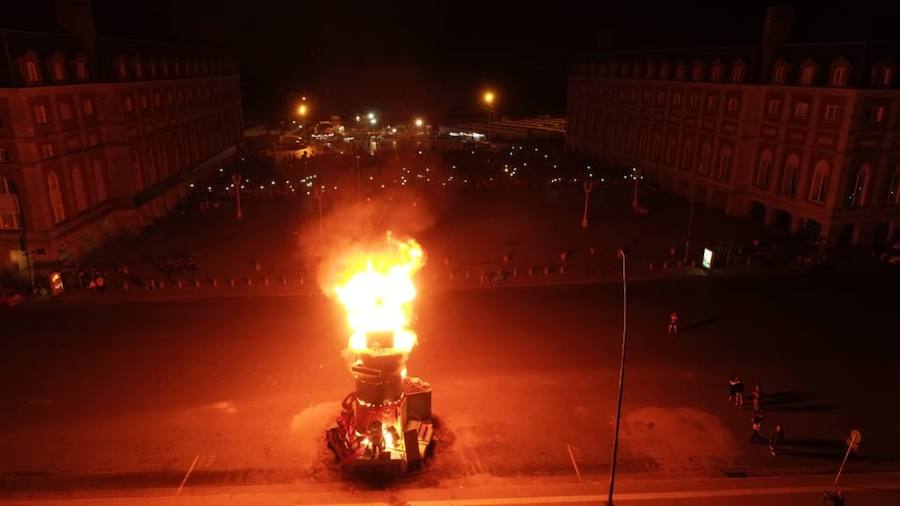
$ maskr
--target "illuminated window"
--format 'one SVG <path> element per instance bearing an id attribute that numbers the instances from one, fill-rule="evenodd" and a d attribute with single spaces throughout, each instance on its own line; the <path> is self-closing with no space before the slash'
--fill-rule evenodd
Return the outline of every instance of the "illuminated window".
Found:
<path id="1" fill-rule="evenodd" d="M 835 105 L 826 105 L 825 108 L 824 119 L 828 121 L 834 121 L 838 120 L 839 106 Z"/>
<path id="2" fill-rule="evenodd" d="M 781 101 L 777 99 L 771 99 L 768 101 L 767 108 L 768 114 L 773 115 L 780 114 L 781 105 Z"/>
<path id="3" fill-rule="evenodd" d="M 133 112 L 133 99 L 129 96 L 127 96 L 123 98 L 123 108 L 125 112 L 129 113 Z"/>
<path id="4" fill-rule="evenodd" d="M 739 83 L 743 82 L 744 72 L 744 65 L 741 63 L 737 63 L 733 66 L 731 80 L 734 83 Z"/>
<path id="5" fill-rule="evenodd" d="M 30 60 L 25 62 L 25 75 L 27 83 L 36 83 L 40 81 L 40 76 L 36 62 Z"/>
<path id="6" fill-rule="evenodd" d="M 94 112 L 92 99 L 84 99 L 82 102 L 82 108 L 84 115 L 89 116 L 93 116 Z"/>
<path id="7" fill-rule="evenodd" d="M 33 108 L 34 118 L 36 125 L 45 125 L 49 123 L 46 108 L 44 105 L 34 105 Z"/>
<path id="8" fill-rule="evenodd" d="M 886 87 L 891 85 L 893 71 L 891 67 L 885 65 L 880 67 L 879 68 L 877 74 L 877 83 L 882 86 Z"/>
<path id="9" fill-rule="evenodd" d="M 85 62 L 82 60 L 78 60 L 75 64 L 76 71 L 76 75 L 79 80 L 86 80 L 88 76 L 87 75 L 87 68 Z"/>
<path id="10" fill-rule="evenodd" d="M 831 84 L 834 86 L 845 86 L 847 79 L 847 68 L 842 65 L 838 66 L 835 66 L 832 71 Z"/>
<path id="11" fill-rule="evenodd" d="M 712 66 L 711 80 L 714 81 L 720 81 L 722 76 L 722 65 L 718 63 L 717 63 Z"/>
<path id="12" fill-rule="evenodd" d="M 809 102 L 798 102 L 794 104 L 794 117 L 799 118 L 804 118 L 808 117 L 809 113 Z"/>

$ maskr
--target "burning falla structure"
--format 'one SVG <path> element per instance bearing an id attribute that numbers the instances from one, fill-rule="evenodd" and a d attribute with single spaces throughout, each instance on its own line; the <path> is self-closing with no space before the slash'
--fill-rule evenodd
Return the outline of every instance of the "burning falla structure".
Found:
<path id="1" fill-rule="evenodd" d="M 418 468 L 429 453 L 434 434 L 431 416 L 431 390 L 429 385 L 419 379 L 407 376 L 406 361 L 416 342 L 416 335 L 411 327 L 412 305 L 417 293 L 413 276 L 424 264 L 424 255 L 421 247 L 413 240 L 399 241 L 388 232 L 384 243 L 363 251 L 349 253 L 341 264 L 335 285 L 331 287 L 332 294 L 344 308 L 350 330 L 348 351 L 351 355 L 350 369 L 355 382 L 355 390 L 345 397 L 336 425 L 325 432 L 328 444 L 345 470 L 386 473 L 399 473 Z"/>

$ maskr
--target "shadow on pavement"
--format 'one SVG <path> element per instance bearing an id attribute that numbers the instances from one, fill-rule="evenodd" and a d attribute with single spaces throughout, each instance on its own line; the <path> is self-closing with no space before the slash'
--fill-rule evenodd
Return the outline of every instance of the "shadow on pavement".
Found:
<path id="1" fill-rule="evenodd" d="M 718 322 L 722 318 L 717 315 L 688 325 L 684 325 L 679 329 L 679 333 L 682 333 L 701 328 Z"/>

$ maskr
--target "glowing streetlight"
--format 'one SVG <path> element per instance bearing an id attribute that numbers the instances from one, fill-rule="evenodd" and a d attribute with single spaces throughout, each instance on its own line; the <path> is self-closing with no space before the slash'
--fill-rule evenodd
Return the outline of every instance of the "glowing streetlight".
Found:
<path id="1" fill-rule="evenodd" d="M 486 91 L 483 96 L 483 101 L 490 107 L 493 103 L 495 99 L 495 95 L 493 91 Z"/>
<path id="2" fill-rule="evenodd" d="M 375 119 L 375 114 L 373 112 L 369 112 L 367 115 L 367 117 L 370 121 L 374 119 Z"/>
<path id="3" fill-rule="evenodd" d="M 490 124 L 492 120 L 493 112 L 493 106 L 495 99 L 495 94 L 492 90 L 484 91 L 483 100 L 486 105 L 488 109 L 488 121 L 486 134 L 485 136 L 486 140 L 489 140 L 490 134 Z"/>
<path id="4" fill-rule="evenodd" d="M 421 118 L 416 118 L 414 122 L 416 127 L 420 128 L 423 127 L 424 123 L 423 119 Z"/>
<path id="5" fill-rule="evenodd" d="M 308 108 L 307 104 L 303 103 L 301 103 L 297 108 L 297 113 L 300 117 L 304 117 L 306 116 L 308 112 Z"/>
<path id="6" fill-rule="evenodd" d="M 369 119 L 369 123 L 372 125 L 376 125 L 377 123 L 377 119 L 373 117 L 370 117 Z"/>
<path id="7" fill-rule="evenodd" d="M 356 122 L 360 122 L 361 120 L 361 118 L 358 114 L 355 118 Z"/>

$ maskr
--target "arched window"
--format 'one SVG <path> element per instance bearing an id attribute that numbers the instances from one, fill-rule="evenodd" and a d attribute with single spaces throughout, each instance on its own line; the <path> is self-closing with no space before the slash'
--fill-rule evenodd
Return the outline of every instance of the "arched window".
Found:
<path id="1" fill-rule="evenodd" d="M 40 75 L 37 64 L 34 60 L 29 60 L 25 62 L 25 81 L 32 84 L 40 82 Z"/>
<path id="2" fill-rule="evenodd" d="M 800 85 L 810 85 L 814 83 L 816 70 L 815 65 L 811 63 L 807 63 L 801 67 L 800 80 Z"/>
<path id="3" fill-rule="evenodd" d="M 54 80 L 58 82 L 65 80 L 65 73 L 63 61 L 59 58 L 55 58 L 52 63 L 53 76 Z"/>
<path id="4" fill-rule="evenodd" d="M 827 190 L 828 178 L 830 170 L 828 162 L 824 160 L 820 160 L 815 164 L 810 186 L 808 200 L 817 203 L 824 204 Z"/>
<path id="5" fill-rule="evenodd" d="M 87 196 L 84 182 L 82 169 L 79 166 L 75 166 L 72 170 L 72 179 L 77 213 L 82 212 L 87 209 Z"/>
<path id="6" fill-rule="evenodd" d="M 705 141 L 701 144 L 700 153 L 700 161 L 698 167 L 698 173 L 702 175 L 708 175 L 711 163 L 712 151 L 711 145 L 709 141 Z"/>
<path id="7" fill-rule="evenodd" d="M 887 189 L 885 204 L 888 205 L 895 205 L 900 204 L 900 164 L 895 169 Z"/>
<path id="8" fill-rule="evenodd" d="M 106 201 L 108 197 L 107 192 L 104 172 L 101 161 L 98 159 L 93 160 L 93 174 L 96 197 L 98 203 L 101 202 Z"/>
<path id="9" fill-rule="evenodd" d="M 62 196 L 58 179 L 54 172 L 50 172 L 47 177 L 48 193 L 54 224 L 57 224 L 65 220 L 65 214 Z"/>
<path id="10" fill-rule="evenodd" d="M 755 186 L 761 189 L 768 189 L 773 157 L 771 149 L 764 149 L 761 153 L 759 159 L 755 181 Z"/>
<path id="11" fill-rule="evenodd" d="M 731 147 L 725 145 L 721 150 L 717 177 L 719 180 L 726 181 L 729 175 L 732 162 L 733 155 Z"/>
<path id="12" fill-rule="evenodd" d="M 703 80 L 703 65 L 700 61 L 695 61 L 692 66 L 692 72 L 691 77 L 693 81 L 699 81 Z"/>
<path id="13" fill-rule="evenodd" d="M 871 171 L 868 164 L 863 164 L 857 173 L 850 197 L 850 207 L 861 207 L 867 204 L 870 191 L 870 175 Z"/>
<path id="14" fill-rule="evenodd" d="M 786 160 L 782 176 L 781 185 L 781 193 L 788 195 L 794 195 L 796 188 L 796 184 L 797 174 L 799 170 L 800 158 L 795 154 L 790 154 Z"/>
<path id="15" fill-rule="evenodd" d="M 667 61 L 663 61 L 660 68 L 660 78 L 666 80 L 671 79 L 671 64 Z"/>
<path id="16" fill-rule="evenodd" d="M 12 182 L 5 177 L 0 176 L 0 230 L 16 230 L 21 229 L 19 201 Z"/>

